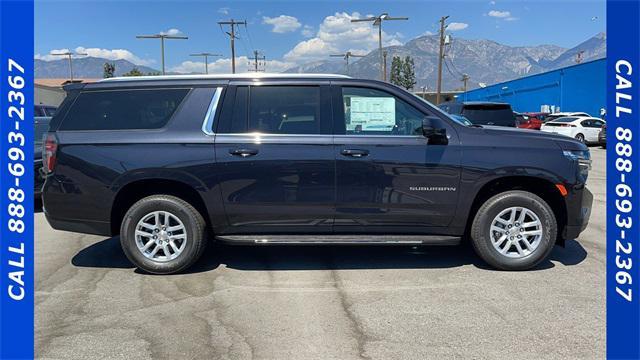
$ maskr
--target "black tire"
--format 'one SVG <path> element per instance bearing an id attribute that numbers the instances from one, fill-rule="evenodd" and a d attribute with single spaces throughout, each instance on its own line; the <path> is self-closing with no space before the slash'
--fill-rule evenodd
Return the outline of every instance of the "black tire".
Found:
<path id="1" fill-rule="evenodd" d="M 583 134 L 580 133 L 575 136 L 575 139 L 581 142 L 581 143 L 585 143 L 585 139 Z"/>
<path id="2" fill-rule="evenodd" d="M 192 205 L 177 197 L 166 195 L 154 195 L 142 199 L 135 203 L 127 212 L 122 222 L 120 233 L 120 240 L 124 253 L 131 262 L 140 269 L 153 274 L 170 274 L 185 270 L 198 260 L 202 254 L 206 245 L 206 238 L 205 233 L 206 225 L 202 216 Z M 144 256 L 137 246 L 135 235 L 136 227 L 141 218 L 155 211 L 165 211 L 178 218 L 182 223 L 186 231 L 186 242 L 182 251 L 175 259 L 162 262 L 153 260 Z"/>
<path id="3" fill-rule="evenodd" d="M 553 211 L 545 201 L 533 193 L 515 190 L 501 193 L 490 198 L 480 207 L 475 216 L 471 229 L 471 238 L 473 246 L 476 252 L 482 259 L 495 268 L 503 270 L 525 270 L 533 267 L 548 257 L 555 244 L 557 232 L 557 222 Z M 542 229 L 542 235 L 538 247 L 529 253 L 519 258 L 510 258 L 500 253 L 493 245 L 491 239 L 491 226 L 493 221 L 502 211 L 512 207 L 523 207 L 529 209 L 539 218 Z"/>

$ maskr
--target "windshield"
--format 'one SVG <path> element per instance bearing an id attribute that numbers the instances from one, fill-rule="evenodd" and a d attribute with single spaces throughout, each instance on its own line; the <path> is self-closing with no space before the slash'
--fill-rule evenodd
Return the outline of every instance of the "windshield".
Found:
<path id="1" fill-rule="evenodd" d="M 511 109 L 508 105 L 466 105 L 463 110 L 463 115 L 474 124 L 503 126 L 515 127 L 515 117 Z"/>

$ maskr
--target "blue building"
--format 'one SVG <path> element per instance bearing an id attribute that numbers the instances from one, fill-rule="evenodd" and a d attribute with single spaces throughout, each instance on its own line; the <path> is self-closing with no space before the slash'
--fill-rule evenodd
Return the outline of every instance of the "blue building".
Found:
<path id="1" fill-rule="evenodd" d="M 500 83 L 482 88 L 472 90 L 457 96 L 457 101 L 489 101 L 509 103 L 516 112 L 586 112 L 594 116 L 599 117 L 601 109 L 606 109 L 606 58 L 596 60 Z"/>

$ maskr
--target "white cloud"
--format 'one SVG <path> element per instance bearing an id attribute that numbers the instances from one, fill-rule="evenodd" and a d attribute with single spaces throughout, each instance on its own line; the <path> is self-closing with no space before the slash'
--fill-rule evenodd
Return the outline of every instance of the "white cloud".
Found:
<path id="1" fill-rule="evenodd" d="M 493 0 L 488 3 L 491 5 L 495 5 L 496 3 L 496 1 L 493 1 Z"/>
<path id="2" fill-rule="evenodd" d="M 179 65 L 169 69 L 171 72 L 184 73 L 205 73 L 205 66 L 204 62 L 184 61 Z M 231 58 L 223 58 L 209 63 L 208 70 L 210 74 L 221 73 L 231 73 Z M 281 72 L 296 65 L 295 63 L 288 62 L 277 60 L 267 60 L 265 66 L 262 67 L 268 72 Z M 249 64 L 251 60 L 245 56 L 236 57 L 236 72 L 241 73 L 248 72 L 250 66 Z"/>
<path id="3" fill-rule="evenodd" d="M 516 17 L 511 17 L 513 16 L 505 18 L 505 21 L 515 21 L 520 19 Z"/>
<path id="4" fill-rule="evenodd" d="M 151 60 L 143 59 L 135 55 L 128 50 L 124 49 L 108 49 L 94 48 L 76 47 L 75 52 L 88 54 L 88 56 L 102 58 L 110 60 L 119 60 L 121 59 L 129 61 L 137 65 L 150 65 L 156 61 Z"/>
<path id="5" fill-rule="evenodd" d="M 435 34 L 431 31 L 426 31 L 419 36 L 428 36 L 433 35 Z"/>
<path id="6" fill-rule="evenodd" d="M 448 30 L 453 31 L 457 31 L 465 29 L 469 26 L 467 23 L 465 23 L 451 22 L 447 27 Z"/>
<path id="7" fill-rule="evenodd" d="M 296 30 L 302 26 L 298 19 L 292 16 L 285 15 L 281 15 L 277 17 L 271 17 L 263 16 L 263 24 L 273 25 L 272 32 L 277 33 L 283 33 L 292 32 Z"/>
<path id="8" fill-rule="evenodd" d="M 182 35 L 182 33 L 179 29 L 173 28 L 170 29 L 166 31 L 161 32 L 160 34 L 165 35 L 171 35 L 173 36 Z"/>
<path id="9" fill-rule="evenodd" d="M 319 38 L 313 38 L 308 40 L 298 43 L 294 48 L 284 55 L 284 59 L 291 61 L 309 61 L 315 59 L 328 57 L 330 53 L 340 51 L 337 47 Z"/>
<path id="10" fill-rule="evenodd" d="M 511 13 L 508 11 L 504 11 L 492 10 L 488 12 L 488 14 L 489 16 L 499 18 L 506 18 L 511 17 Z"/>
<path id="11" fill-rule="evenodd" d="M 302 30 L 301 33 L 304 37 L 309 38 L 313 37 L 314 35 L 313 27 L 308 25 L 305 25 Z"/>
<path id="12" fill-rule="evenodd" d="M 292 49 L 284 55 L 284 60 L 292 62 L 304 62 L 323 59 L 327 59 L 330 53 L 335 52 L 342 52 L 352 49 L 361 53 L 367 53 L 372 50 L 377 48 L 378 42 L 378 38 L 377 27 L 373 27 L 370 22 L 363 22 L 351 23 L 351 19 L 362 18 L 363 16 L 356 11 L 351 14 L 344 12 L 337 12 L 333 15 L 327 16 L 320 25 L 317 33 L 314 37 L 299 43 Z M 398 33 L 390 34 L 383 31 L 383 46 L 399 45 L 402 35 Z"/>
<path id="13" fill-rule="evenodd" d="M 228 15 L 230 10 L 230 8 L 228 7 L 222 7 L 218 9 L 217 12 L 224 15 Z"/>
<path id="14" fill-rule="evenodd" d="M 49 61 L 63 59 L 65 58 L 61 56 L 50 55 L 53 53 L 65 53 L 70 52 L 70 49 L 65 48 L 63 49 L 53 49 L 47 54 L 43 55 L 39 54 L 40 53 L 34 55 L 34 59 L 46 61 Z"/>

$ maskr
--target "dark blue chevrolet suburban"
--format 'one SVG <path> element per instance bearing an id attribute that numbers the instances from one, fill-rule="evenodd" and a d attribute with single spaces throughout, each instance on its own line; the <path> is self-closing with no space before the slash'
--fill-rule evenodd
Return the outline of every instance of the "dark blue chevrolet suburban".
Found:
<path id="1" fill-rule="evenodd" d="M 488 126 L 462 124 L 429 103 L 390 84 L 335 75 L 250 74 L 217 76 L 166 76 L 109 79 L 90 84 L 73 84 L 66 88 L 68 96 L 52 120 L 42 149 L 46 181 L 42 192 L 47 221 L 56 229 L 109 236 L 119 235 L 123 251 L 136 266 L 151 273 L 172 273 L 184 270 L 197 260 L 209 240 L 248 244 L 452 244 L 469 238 L 479 256 L 492 266 L 504 270 L 529 269 L 547 257 L 555 245 L 577 237 L 588 225 L 592 196 L 585 186 L 591 161 L 588 149 L 576 140 L 551 134 Z"/>

